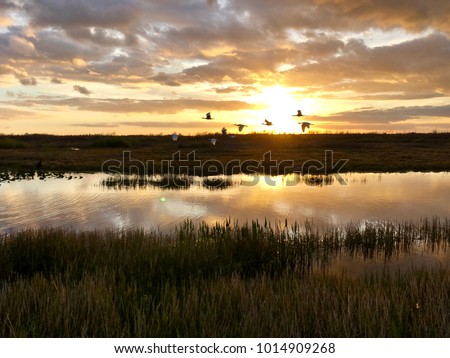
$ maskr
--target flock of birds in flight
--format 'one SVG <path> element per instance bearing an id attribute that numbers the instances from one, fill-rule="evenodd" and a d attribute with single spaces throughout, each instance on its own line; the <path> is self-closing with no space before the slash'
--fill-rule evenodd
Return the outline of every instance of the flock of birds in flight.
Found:
<path id="1" fill-rule="evenodd" d="M 298 122 L 301 126 L 302 132 L 305 132 L 314 123 L 312 123 L 304 121 L 302 122 Z M 241 131 L 246 127 L 248 127 L 248 125 L 242 124 L 233 124 L 238 127 L 239 132 L 243 132 Z M 211 116 L 211 112 L 207 112 L 204 117 L 201 118 L 208 120 L 212 120 L 215 119 Z M 266 118 L 262 124 L 266 126 L 272 126 L 273 124 L 274 123 L 268 120 Z M 292 116 L 299 117 L 304 117 L 301 110 L 297 110 L 297 114 L 292 115 Z M 179 135 L 175 133 L 171 135 L 173 141 L 177 141 Z M 218 139 L 212 138 L 211 137 L 210 142 L 214 145 L 215 145 Z M 223 135 L 227 135 L 227 130 L 224 126 L 222 129 L 222 133 Z"/>

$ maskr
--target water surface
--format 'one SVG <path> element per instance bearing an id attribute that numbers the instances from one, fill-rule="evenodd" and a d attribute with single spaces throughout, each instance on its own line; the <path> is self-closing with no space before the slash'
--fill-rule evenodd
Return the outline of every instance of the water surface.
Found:
<path id="1" fill-rule="evenodd" d="M 343 174 L 339 177 L 309 177 L 294 175 L 272 177 L 237 175 L 212 178 L 206 180 L 198 177 L 184 178 L 185 185 L 171 185 L 158 178 L 143 182 L 109 180 L 107 174 L 75 174 L 61 178 L 33 179 L 0 184 L 0 228 L 1 232 L 32 227 L 66 227 L 78 229 L 91 229 L 114 228 L 124 229 L 137 227 L 169 231 L 186 219 L 191 219 L 195 222 L 204 221 L 208 223 L 223 222 L 228 218 L 242 222 L 254 220 L 277 222 L 312 221 L 317 225 L 342 224 L 384 220 L 394 221 L 417 220 L 424 217 L 448 217 L 450 213 L 450 175 L 446 173 L 405 173 L 383 174 L 366 173 L 362 174 Z"/>

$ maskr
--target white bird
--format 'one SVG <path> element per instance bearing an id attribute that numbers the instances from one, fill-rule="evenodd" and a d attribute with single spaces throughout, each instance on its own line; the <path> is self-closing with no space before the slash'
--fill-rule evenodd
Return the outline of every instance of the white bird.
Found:
<path id="1" fill-rule="evenodd" d="M 218 139 L 212 138 L 210 139 L 209 139 L 212 145 L 215 146 L 216 144 L 217 140 Z"/>
<path id="2" fill-rule="evenodd" d="M 303 115 L 301 110 L 297 110 L 297 114 L 293 115 L 294 116 L 301 117 L 305 115 Z"/>
<path id="3" fill-rule="evenodd" d="M 272 122 L 267 120 L 266 118 L 264 123 L 262 123 L 263 125 L 272 126 L 273 123 Z"/>
<path id="4" fill-rule="evenodd" d="M 209 120 L 215 119 L 211 117 L 211 113 L 209 112 L 207 113 L 206 113 L 205 117 L 201 117 L 204 119 Z"/>
<path id="5" fill-rule="evenodd" d="M 249 127 L 247 125 L 241 124 L 235 124 L 236 127 L 237 125 L 240 133 L 245 127 Z"/>
<path id="6" fill-rule="evenodd" d="M 178 140 L 179 135 L 175 133 L 174 132 L 171 136 L 173 141 L 174 141 L 174 142 Z"/>
<path id="7" fill-rule="evenodd" d="M 312 126 L 313 124 L 309 122 L 299 122 L 300 126 L 301 124 L 302 132 L 305 132 L 306 127 L 307 128 L 309 129 L 311 124 Z"/>

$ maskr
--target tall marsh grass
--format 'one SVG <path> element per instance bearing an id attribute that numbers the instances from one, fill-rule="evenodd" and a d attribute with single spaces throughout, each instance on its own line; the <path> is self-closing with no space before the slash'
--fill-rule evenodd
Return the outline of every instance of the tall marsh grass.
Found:
<path id="1" fill-rule="evenodd" d="M 79 232 L 60 229 L 26 230 L 3 236 L 0 243 L 0 337 L 328 337 L 450 337 L 450 282 L 449 267 L 443 266 L 430 269 L 416 268 L 404 273 L 387 271 L 356 277 L 330 274 L 320 269 L 339 254 L 362 255 L 369 259 L 375 255 L 388 258 L 408 251 L 419 242 L 432 249 L 445 249 L 450 239 L 450 220 L 425 220 L 415 223 L 388 223 L 330 229 L 325 232 L 314 231 L 310 225 L 276 225 L 254 222 L 242 225 L 229 222 L 213 225 L 185 223 L 168 235 L 140 230 Z"/>

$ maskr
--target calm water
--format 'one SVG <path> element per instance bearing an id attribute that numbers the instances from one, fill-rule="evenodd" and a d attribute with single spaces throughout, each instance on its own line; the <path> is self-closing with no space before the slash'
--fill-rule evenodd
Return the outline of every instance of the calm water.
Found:
<path id="1" fill-rule="evenodd" d="M 228 218 L 242 223 L 256 219 L 284 223 L 286 218 L 289 223 L 309 221 L 319 229 L 333 224 L 344 225 L 350 222 L 357 224 L 387 220 L 392 221 L 407 221 L 433 217 L 448 218 L 450 214 L 450 173 L 418 173 L 368 174 L 346 174 L 339 177 L 308 177 L 295 175 L 272 177 L 254 177 L 242 175 L 205 179 L 194 177 L 166 181 L 161 178 L 152 178 L 144 182 L 129 180 L 121 181 L 103 174 L 72 174 L 65 177 L 4 182 L 0 184 L 0 233 L 31 227 L 64 227 L 77 229 L 128 228 L 139 227 L 167 232 L 188 218 L 195 222 L 222 223 Z M 344 253 L 332 261 L 325 269 L 338 274 L 356 275 L 388 269 L 405 271 L 418 266 L 450 265 L 450 251 L 445 248 L 431 251 L 419 243 L 411 252 L 399 255 L 386 262 L 383 255 L 366 261 L 361 256 L 349 257 Z"/>
<path id="2" fill-rule="evenodd" d="M 410 173 L 376 174 L 366 173 L 362 174 L 345 174 L 338 178 L 307 177 L 295 175 L 273 177 L 236 175 L 231 177 L 219 177 L 206 181 L 200 178 L 191 178 L 180 188 L 163 188 L 161 180 L 157 178 L 139 185 L 127 182 L 108 181 L 108 176 L 103 174 L 74 174 L 72 179 L 60 178 L 35 179 L 0 183 L 0 232 L 32 227 L 67 227 L 79 229 L 124 228 L 139 227 L 169 231 L 187 218 L 210 223 L 221 222 L 228 218 L 242 223 L 254 219 L 287 222 L 310 220 L 319 226 L 383 220 L 398 221 L 413 220 L 425 217 L 450 217 L 450 173 Z"/>

